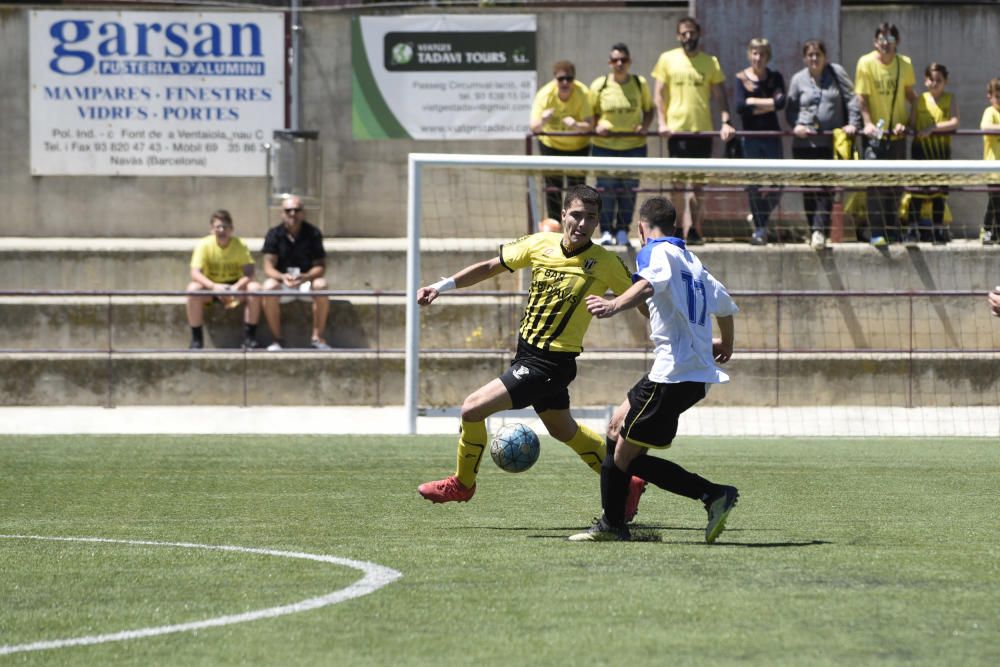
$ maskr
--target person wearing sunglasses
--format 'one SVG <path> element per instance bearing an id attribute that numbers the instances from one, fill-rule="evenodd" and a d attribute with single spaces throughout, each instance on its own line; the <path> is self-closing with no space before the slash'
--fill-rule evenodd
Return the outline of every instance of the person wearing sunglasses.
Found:
<path id="1" fill-rule="evenodd" d="M 653 116 L 652 96 L 645 78 L 629 72 L 631 61 L 628 45 L 617 43 L 611 47 L 609 61 L 610 73 L 594 80 L 590 87 L 596 124 L 592 155 L 596 157 L 647 157 L 646 133 Z M 602 234 L 599 243 L 603 245 L 629 245 L 628 232 L 634 213 L 639 179 L 603 176 L 597 178 L 597 188 L 602 194 L 602 204 L 599 224 Z"/>
<path id="2" fill-rule="evenodd" d="M 669 157 L 698 158 L 711 158 L 714 127 L 710 102 L 715 101 L 721 125 L 719 135 L 723 142 L 729 142 L 736 134 L 732 125 L 724 86 L 725 76 L 717 58 L 702 51 L 700 47 L 701 27 L 693 17 L 688 16 L 678 20 L 676 38 L 680 46 L 663 52 L 659 57 L 651 75 L 654 79 L 654 97 L 657 113 L 659 135 L 668 139 Z M 677 205 L 685 240 L 690 244 L 702 243 L 701 228 L 704 210 L 699 204 L 701 189 L 695 185 L 670 198 Z M 704 133 L 700 136 L 674 136 L 674 133 Z"/>
<path id="3" fill-rule="evenodd" d="M 862 158 L 866 160 L 906 160 L 906 144 L 907 124 L 911 117 L 911 105 L 916 102 L 915 75 L 910 57 L 896 53 L 901 34 L 896 26 L 883 22 L 875 29 L 874 50 L 860 57 L 857 62 L 855 84 L 863 122 Z M 902 187 L 879 187 L 866 189 L 866 202 L 868 222 L 867 236 L 872 246 L 879 248 L 902 239 L 898 211 L 902 193 Z"/>
<path id="4" fill-rule="evenodd" d="M 301 199 L 295 196 L 287 196 L 282 202 L 282 222 L 268 230 L 262 250 L 264 271 L 267 277 L 263 285 L 263 290 L 278 290 L 300 294 L 327 289 L 327 282 L 324 277 L 326 255 L 320 230 L 304 220 L 304 211 Z M 323 337 L 326 326 L 329 308 L 329 299 L 325 296 L 311 296 L 312 304 L 312 320 L 311 347 L 320 350 L 331 349 Z M 268 351 L 280 351 L 284 346 L 280 317 L 279 297 L 265 297 L 263 301 L 264 314 L 274 340 L 268 347 Z"/>
<path id="5" fill-rule="evenodd" d="M 588 87 L 575 79 L 575 65 L 567 60 L 560 60 L 553 65 L 554 79 L 542 87 L 535 96 L 531 111 L 530 126 L 532 132 L 537 134 L 540 155 L 571 156 L 588 156 L 590 151 L 590 139 L 589 134 L 593 127 L 593 114 Z M 584 175 L 551 175 L 544 178 L 547 217 L 556 220 L 561 219 L 563 193 L 566 188 L 584 183 Z"/>

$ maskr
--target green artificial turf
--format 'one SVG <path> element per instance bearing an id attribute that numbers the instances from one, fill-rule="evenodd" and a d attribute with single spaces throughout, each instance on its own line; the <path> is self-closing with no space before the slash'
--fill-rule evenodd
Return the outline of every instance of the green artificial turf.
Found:
<path id="1" fill-rule="evenodd" d="M 1000 446 L 989 440 L 838 439 L 680 439 L 667 457 L 715 481 L 737 485 L 742 497 L 717 544 L 703 544 L 705 513 L 700 504 L 650 487 L 643 497 L 635 530 L 649 541 L 626 543 L 570 543 L 565 540 L 599 513 L 598 478 L 562 445 L 544 437 L 540 461 L 524 474 L 506 474 L 484 459 L 476 497 L 467 504 L 431 505 L 416 494 L 418 483 L 450 474 L 454 459 L 454 437 L 0 437 L 0 530 L 2 534 L 228 545 L 320 554 L 376 563 L 402 572 L 401 578 L 367 595 L 310 611 L 234 625 L 90 646 L 76 646 L 0 656 L 0 664 L 128 665 L 430 665 L 514 664 L 996 665 L 1000 653 L 1000 542 L 996 535 Z M 175 624 L 293 603 L 344 588 L 362 577 L 356 569 L 306 560 L 165 546 L 18 539 L 0 538 L 0 647 Z"/>

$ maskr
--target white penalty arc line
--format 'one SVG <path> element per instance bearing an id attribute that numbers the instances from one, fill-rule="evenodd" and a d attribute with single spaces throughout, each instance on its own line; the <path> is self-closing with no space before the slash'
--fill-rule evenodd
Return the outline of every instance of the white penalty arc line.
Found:
<path id="1" fill-rule="evenodd" d="M 191 622 L 121 631 L 113 633 L 34 642 L 25 644 L 0 646 L 0 655 L 129 640 L 204 629 L 270 618 L 317 609 L 369 594 L 401 577 L 401 572 L 377 564 L 325 555 L 238 546 L 198 544 L 194 543 L 112 539 L 91 537 L 58 537 L 27 535 L 0 535 L 0 539 L 39 540 L 44 541 L 119 544 L 137 546 L 156 546 L 265 555 L 322 562 L 357 569 L 364 573 L 363 578 L 345 588 L 330 593 L 289 604 Z"/>

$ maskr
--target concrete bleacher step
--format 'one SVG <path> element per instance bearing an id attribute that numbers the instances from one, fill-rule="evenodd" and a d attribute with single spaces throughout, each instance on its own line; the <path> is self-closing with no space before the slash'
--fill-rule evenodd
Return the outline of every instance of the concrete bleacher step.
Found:
<path id="1" fill-rule="evenodd" d="M 737 299 L 742 311 L 735 317 L 739 350 L 887 350 L 930 349 L 964 351 L 1000 350 L 1000 325 L 986 313 L 981 296 L 949 297 L 916 296 L 909 298 L 864 295 L 831 297 L 740 295 Z M 187 348 L 189 333 L 183 296 L 122 296 L 109 297 L 0 297 L 0 350 L 174 350 Z M 421 346 L 426 349 L 511 349 L 515 342 L 524 300 L 522 296 L 466 296 L 454 291 L 421 310 Z M 325 338 L 335 348 L 401 350 L 405 344 L 405 298 L 401 296 L 353 296 L 332 298 Z M 647 350 L 650 346 L 645 319 L 635 310 L 604 320 L 593 320 L 584 342 L 586 349 Z M 226 310 L 214 305 L 206 310 L 205 339 L 208 348 L 238 348 L 242 341 L 242 309 Z M 311 304 L 299 301 L 282 305 L 282 334 L 288 347 L 308 347 L 311 328 Z M 266 346 L 273 339 L 262 317 L 257 339 Z"/>
<path id="2" fill-rule="evenodd" d="M 1000 248 L 983 246 L 975 241 L 956 241 L 946 246 L 923 244 L 914 249 L 896 245 L 880 251 L 863 244 L 845 243 L 818 253 L 804 244 L 782 244 L 756 248 L 743 244 L 710 244 L 693 249 L 714 274 L 733 290 L 835 290 L 842 291 L 987 289 L 995 284 L 1000 273 Z M 0 285 L 12 290 L 92 290 L 101 289 L 168 290 L 183 289 L 189 279 L 189 260 L 196 239 L 60 239 L 0 237 Z M 332 239 L 324 241 L 328 254 L 328 281 L 331 289 L 354 290 L 405 290 L 406 279 L 406 239 Z M 469 264 L 495 255 L 502 239 L 426 239 L 422 241 L 421 270 L 425 283 L 449 275 Z M 525 271 L 485 281 L 479 287 L 485 290 L 520 290 Z M 634 266 L 635 247 L 616 249 L 629 266 Z M 260 266 L 261 238 L 247 238 L 248 244 Z"/>
<path id="3" fill-rule="evenodd" d="M 374 406 L 403 404 L 405 356 L 397 352 L 358 351 L 319 353 L 257 351 L 248 353 L 232 352 L 83 353 L 79 354 L 0 353 L 0 400 L 5 406 L 260 405 Z M 704 404 L 710 406 L 865 406 L 920 407 L 963 405 L 995 407 L 1000 371 L 995 352 L 952 356 L 895 354 L 816 355 L 745 353 L 736 356 L 726 367 L 735 381 L 712 389 Z M 429 407 L 456 407 L 470 392 L 504 371 L 510 361 L 508 351 L 478 351 L 449 354 L 427 353 L 421 357 L 419 405 Z M 626 390 L 649 369 L 648 353 L 594 352 L 580 357 L 578 377 L 570 389 L 575 405 L 617 405 Z"/>

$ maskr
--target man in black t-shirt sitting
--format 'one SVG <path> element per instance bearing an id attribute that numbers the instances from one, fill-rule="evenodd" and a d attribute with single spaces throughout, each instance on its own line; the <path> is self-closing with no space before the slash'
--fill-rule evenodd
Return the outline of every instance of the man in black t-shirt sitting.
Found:
<path id="1" fill-rule="evenodd" d="M 303 219 L 303 207 L 300 197 L 288 196 L 282 202 L 282 223 L 268 230 L 262 251 L 264 259 L 264 271 L 267 277 L 262 286 L 264 290 L 280 290 L 284 292 L 308 293 L 313 290 L 326 290 L 325 269 L 325 252 L 321 231 Z M 329 310 L 329 299 L 325 296 L 313 296 L 311 347 L 322 350 L 331 349 L 323 337 Z M 275 341 L 266 349 L 270 351 L 282 350 L 282 345 L 279 297 L 264 297 L 263 302 L 264 315 Z"/>

